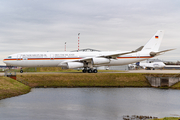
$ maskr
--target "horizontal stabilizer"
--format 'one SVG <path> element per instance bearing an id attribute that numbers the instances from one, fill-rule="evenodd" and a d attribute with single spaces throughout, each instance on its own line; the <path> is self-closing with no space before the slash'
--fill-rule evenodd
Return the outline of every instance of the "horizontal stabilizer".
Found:
<path id="1" fill-rule="evenodd" d="M 155 56 L 161 55 L 163 53 L 174 50 L 176 49 L 167 49 L 169 50 L 165 50 L 157 52 L 150 52 L 150 56 L 154 57 Z"/>

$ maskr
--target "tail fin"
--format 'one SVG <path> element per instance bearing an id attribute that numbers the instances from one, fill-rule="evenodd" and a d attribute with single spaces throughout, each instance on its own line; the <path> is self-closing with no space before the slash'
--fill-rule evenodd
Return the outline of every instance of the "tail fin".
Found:
<path id="1" fill-rule="evenodd" d="M 164 34 L 164 30 L 158 30 L 154 36 L 149 40 L 143 48 L 142 51 L 149 51 L 158 52 L 159 50 L 160 45 Z"/>

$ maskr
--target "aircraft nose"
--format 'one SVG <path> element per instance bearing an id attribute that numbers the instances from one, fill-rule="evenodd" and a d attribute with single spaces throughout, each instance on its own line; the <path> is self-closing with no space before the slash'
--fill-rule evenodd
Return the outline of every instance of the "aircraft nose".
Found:
<path id="1" fill-rule="evenodd" d="M 3 59 L 3 61 L 6 65 L 7 63 L 6 59 Z"/>

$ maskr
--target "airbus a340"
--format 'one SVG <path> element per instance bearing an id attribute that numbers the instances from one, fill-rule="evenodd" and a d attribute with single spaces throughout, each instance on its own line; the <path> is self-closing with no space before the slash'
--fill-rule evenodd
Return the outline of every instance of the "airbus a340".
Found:
<path id="1" fill-rule="evenodd" d="M 163 37 L 164 31 L 162 30 L 158 30 L 154 36 L 144 45 L 146 46 L 142 46 L 137 49 L 133 51 L 123 51 L 103 52 L 52 52 L 30 52 L 18 53 L 10 55 L 2 61 L 8 66 L 29 67 L 61 67 L 65 69 L 83 68 L 82 72 L 84 73 L 88 72 L 89 73 L 96 73 L 98 72 L 96 68 L 94 67 L 105 66 L 116 66 L 129 64 L 145 60 L 156 56 L 168 51 L 172 50 L 174 49 L 171 49 L 160 51 L 159 50 L 160 45 Z M 19 72 L 23 72 L 22 70 Z"/>

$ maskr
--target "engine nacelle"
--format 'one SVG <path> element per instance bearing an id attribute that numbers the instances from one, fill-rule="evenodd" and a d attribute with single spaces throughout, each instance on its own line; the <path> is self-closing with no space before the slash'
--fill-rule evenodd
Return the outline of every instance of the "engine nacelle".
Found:
<path id="1" fill-rule="evenodd" d="M 84 67 L 84 64 L 79 62 L 69 62 L 68 61 L 67 66 L 69 69 L 80 68 Z"/>
<path id="2" fill-rule="evenodd" d="M 106 64 L 110 63 L 110 59 L 104 58 L 93 58 L 93 64 L 95 65 Z"/>

